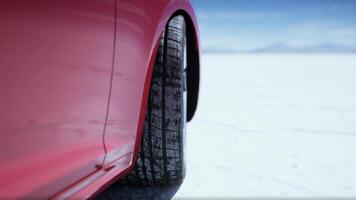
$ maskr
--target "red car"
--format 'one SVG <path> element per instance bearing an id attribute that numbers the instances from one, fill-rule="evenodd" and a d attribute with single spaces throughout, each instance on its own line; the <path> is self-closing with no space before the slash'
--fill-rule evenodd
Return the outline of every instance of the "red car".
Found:
<path id="1" fill-rule="evenodd" d="M 0 107 L 0 199 L 18 198 L 35 199 L 51 198 L 56 199 L 83 199 L 92 197 L 117 180 L 122 179 L 131 184 L 154 186 L 176 185 L 182 182 L 185 174 L 184 147 L 186 123 L 192 119 L 197 105 L 199 84 L 199 39 L 196 19 L 191 4 L 187 0 L 3 0 L 0 3 L 0 84 L 1 90 Z"/>

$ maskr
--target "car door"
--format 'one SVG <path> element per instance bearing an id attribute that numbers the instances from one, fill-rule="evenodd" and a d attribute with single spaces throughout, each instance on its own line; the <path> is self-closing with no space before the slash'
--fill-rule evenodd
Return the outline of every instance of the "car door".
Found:
<path id="1" fill-rule="evenodd" d="M 107 111 L 113 55 L 115 11 L 115 0 L 56 0 L 52 1 L 34 0 L 1 0 L 0 5 L 0 136 L 0 198 L 25 196 L 30 197 L 46 197 L 62 190 L 93 172 L 102 164 L 105 153 L 103 143 L 103 133 Z"/>

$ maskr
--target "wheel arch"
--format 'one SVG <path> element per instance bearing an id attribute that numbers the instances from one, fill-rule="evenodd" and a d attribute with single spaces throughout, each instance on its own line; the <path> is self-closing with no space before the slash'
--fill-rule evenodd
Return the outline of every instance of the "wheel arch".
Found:
<path id="1" fill-rule="evenodd" d="M 149 89 L 150 82 L 152 74 L 153 68 L 161 36 L 162 36 L 166 26 L 172 18 L 178 15 L 182 15 L 184 17 L 186 25 L 187 47 L 187 65 L 188 69 L 187 74 L 187 91 L 188 89 L 187 99 L 188 103 L 187 108 L 187 122 L 191 121 L 194 116 L 197 109 L 199 96 L 200 80 L 200 40 L 199 29 L 196 17 L 192 7 L 189 1 L 174 1 L 167 5 L 162 14 L 159 24 L 157 25 L 156 32 L 153 43 L 153 49 L 151 49 L 150 63 L 146 81 L 146 90 Z"/>
<path id="2" fill-rule="evenodd" d="M 187 74 L 188 98 L 188 104 L 187 121 L 190 121 L 193 117 L 196 111 L 198 103 L 198 97 L 200 81 L 200 44 L 199 31 L 195 14 L 191 5 L 188 1 L 173 1 L 165 6 L 163 10 L 156 26 L 147 64 L 148 64 L 144 86 L 144 90 L 141 105 L 139 121 L 138 126 L 138 130 L 133 155 L 133 159 L 129 167 L 122 175 L 123 176 L 130 172 L 137 160 L 139 147 L 141 143 L 146 110 L 148 102 L 150 85 L 153 72 L 153 69 L 157 54 L 161 37 L 170 19 L 178 15 L 182 15 L 185 19 L 187 30 L 187 60 L 189 69 Z"/>

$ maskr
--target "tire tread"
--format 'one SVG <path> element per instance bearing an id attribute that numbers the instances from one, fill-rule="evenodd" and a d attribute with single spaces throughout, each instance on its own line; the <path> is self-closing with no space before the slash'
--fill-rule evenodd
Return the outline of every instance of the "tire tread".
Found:
<path id="1" fill-rule="evenodd" d="M 181 16 L 177 16 L 171 19 L 161 40 L 156 59 L 156 62 L 153 71 L 150 91 L 145 119 L 144 130 L 137 160 L 133 171 L 126 176 L 123 180 L 128 184 L 149 186 L 164 186 L 180 184 L 183 180 L 185 175 L 183 146 L 182 123 L 186 123 L 182 121 L 182 106 L 183 80 L 182 76 L 183 72 L 183 66 L 182 68 L 184 47 L 185 27 L 184 18 Z"/>

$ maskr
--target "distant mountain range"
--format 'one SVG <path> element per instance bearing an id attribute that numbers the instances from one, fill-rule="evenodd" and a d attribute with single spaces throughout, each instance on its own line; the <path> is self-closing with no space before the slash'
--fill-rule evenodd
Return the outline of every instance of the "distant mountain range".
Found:
<path id="1" fill-rule="evenodd" d="M 232 50 L 227 49 L 225 50 L 213 50 L 215 49 L 207 50 L 203 50 L 203 52 L 208 53 L 356 53 L 356 46 L 345 46 L 333 44 L 323 44 L 311 46 L 298 47 L 294 47 L 283 43 L 277 43 L 268 46 L 256 49 L 244 51 Z"/>

